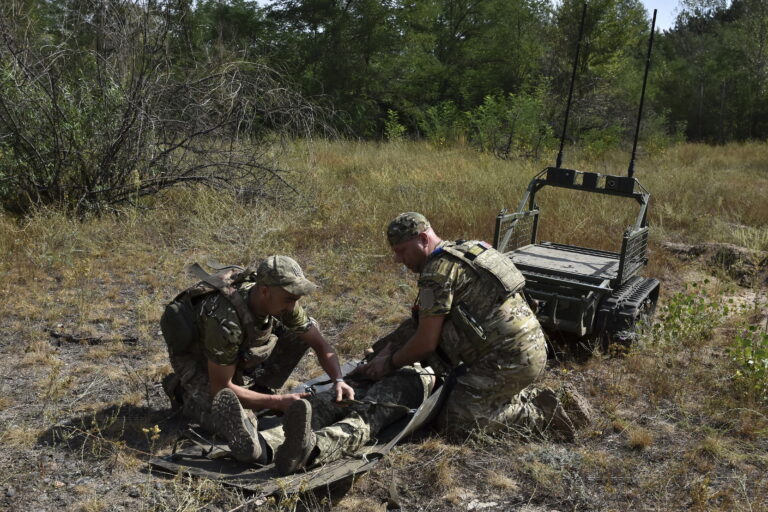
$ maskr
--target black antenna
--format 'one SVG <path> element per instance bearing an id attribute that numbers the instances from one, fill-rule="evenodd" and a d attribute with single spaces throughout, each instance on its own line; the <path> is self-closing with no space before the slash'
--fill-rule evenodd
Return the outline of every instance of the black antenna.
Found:
<path id="1" fill-rule="evenodd" d="M 634 165 L 641 121 L 648 74 L 651 62 L 651 57 L 657 12 L 654 8 L 653 14 L 651 31 L 650 35 L 643 83 L 635 133 L 631 158 L 628 169 L 628 177 L 632 178 L 634 174 Z"/>
<path id="2" fill-rule="evenodd" d="M 568 98 L 559 150 L 556 162 L 556 168 L 560 168 L 562 161 L 564 143 L 567 127 L 573 92 L 580 49 L 585 21 L 587 6 L 585 1 L 583 8 L 579 31 L 577 46 L 574 60 Z"/>

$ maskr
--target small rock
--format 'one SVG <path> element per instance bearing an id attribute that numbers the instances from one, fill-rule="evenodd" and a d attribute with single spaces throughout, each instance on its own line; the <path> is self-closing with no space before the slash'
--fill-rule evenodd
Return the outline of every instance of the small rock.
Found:
<path id="1" fill-rule="evenodd" d="M 129 497 L 134 498 L 139 498 L 141 494 L 140 493 L 136 488 L 132 489 L 128 492 Z"/>
<path id="2" fill-rule="evenodd" d="M 164 487 L 162 482 L 155 482 L 154 485 L 155 489 L 160 490 L 162 490 Z"/>
<path id="3" fill-rule="evenodd" d="M 14 497 L 16 493 L 15 489 L 12 487 L 8 487 L 5 493 L 6 497 Z"/>

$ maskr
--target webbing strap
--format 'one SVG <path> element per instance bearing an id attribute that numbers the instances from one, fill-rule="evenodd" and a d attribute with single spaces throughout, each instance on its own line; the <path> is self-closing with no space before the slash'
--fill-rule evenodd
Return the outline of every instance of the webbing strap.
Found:
<path id="1" fill-rule="evenodd" d="M 254 320 L 247 305 L 235 287 L 228 284 L 224 279 L 237 272 L 239 277 L 246 273 L 246 269 L 237 266 L 233 266 L 221 276 L 213 274 L 208 274 L 199 264 L 195 263 L 188 267 L 188 271 L 193 274 L 205 283 L 213 287 L 223 295 L 233 306 L 241 322 L 247 340 L 250 345 L 255 346 L 259 343 L 256 336 Z"/>
<path id="2" fill-rule="evenodd" d="M 333 402 L 334 404 L 343 405 L 352 405 L 379 406 L 387 408 L 395 409 L 399 409 L 404 411 L 409 414 L 413 414 L 416 410 L 402 404 L 398 404 L 391 402 L 380 402 L 369 400 L 345 399 L 337 402 Z"/>

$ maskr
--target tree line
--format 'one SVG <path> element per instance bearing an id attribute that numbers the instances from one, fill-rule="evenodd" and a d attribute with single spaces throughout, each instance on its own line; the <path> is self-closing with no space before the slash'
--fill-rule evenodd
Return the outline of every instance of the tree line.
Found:
<path id="1" fill-rule="evenodd" d="M 583 0 L 277 0 L 264 5 L 248 0 L 4 0 L 0 9 L 0 204 L 22 212 L 31 204 L 64 203 L 79 209 L 128 201 L 181 182 L 230 184 L 233 170 L 254 184 L 249 193 L 262 193 L 269 185 L 284 183 L 271 150 L 275 138 L 322 132 L 372 139 L 426 138 L 439 145 L 462 141 L 503 158 L 537 155 L 555 146 L 561 129 L 581 18 Z M 681 0 L 675 26 L 656 35 L 640 144 L 647 150 L 681 140 L 722 143 L 768 137 L 768 4 L 763 0 Z M 639 0 L 589 0 L 587 8 L 567 139 L 594 153 L 629 144 L 636 124 L 651 18 Z"/>
<path id="2" fill-rule="evenodd" d="M 256 2 L 206 0 L 191 8 L 190 50 L 215 49 L 263 61 L 287 74 L 306 95 L 317 98 L 340 113 L 350 132 L 362 137 L 398 136 L 398 123 L 409 135 L 435 138 L 470 137 L 502 151 L 508 138 L 530 151 L 561 124 L 583 1 L 579 0 L 279 0 L 261 8 Z M 767 138 L 768 130 L 768 5 L 764 0 L 682 0 L 674 27 L 657 35 L 648 92 L 647 136 L 673 135 L 680 139 L 713 143 Z M 597 146 L 625 140 L 635 123 L 651 17 L 639 0 L 589 0 L 574 100 L 572 137 Z"/>

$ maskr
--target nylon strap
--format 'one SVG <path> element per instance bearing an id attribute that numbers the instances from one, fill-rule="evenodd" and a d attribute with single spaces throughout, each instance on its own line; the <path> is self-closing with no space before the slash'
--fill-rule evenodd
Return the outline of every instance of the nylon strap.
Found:
<path id="1" fill-rule="evenodd" d="M 203 282 L 211 286 L 221 293 L 233 306 L 242 324 L 248 343 L 253 346 L 258 345 L 258 338 L 255 331 L 255 324 L 253 318 L 247 305 L 234 286 L 227 284 L 226 279 L 236 272 L 238 274 L 232 282 L 242 282 L 242 279 L 238 280 L 241 276 L 247 275 L 247 270 L 237 266 L 226 267 L 229 269 L 221 276 L 207 273 L 199 264 L 195 263 L 188 267 L 188 271 L 198 277 Z"/>

